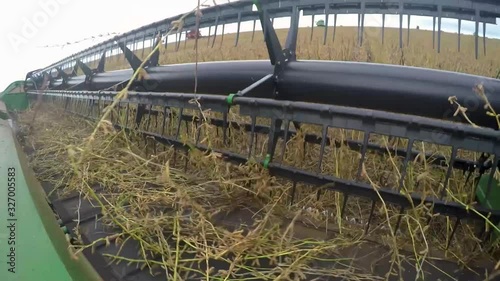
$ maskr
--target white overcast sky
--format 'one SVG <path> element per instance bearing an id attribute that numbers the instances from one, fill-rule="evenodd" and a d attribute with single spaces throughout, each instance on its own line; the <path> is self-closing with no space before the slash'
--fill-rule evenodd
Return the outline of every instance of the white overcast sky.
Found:
<path id="1" fill-rule="evenodd" d="M 142 0 L 138 1 L 96 0 L 79 1 L 75 0 L 18 0 L 16 1 L 0 1 L 0 61 L 3 65 L 0 69 L 0 92 L 14 80 L 24 80 L 26 73 L 37 68 L 41 68 L 99 42 L 99 39 L 93 40 L 88 40 L 78 44 L 67 45 L 63 47 L 42 47 L 45 46 L 62 45 L 68 42 L 80 41 L 85 38 L 111 33 L 122 33 L 149 23 L 186 12 L 196 7 L 197 0 Z M 423 29 L 432 29 L 432 20 L 419 17 L 412 17 L 411 25 L 413 29 L 418 25 Z M 353 15 L 343 15 L 338 17 L 338 25 L 357 25 L 357 17 Z M 365 25 L 381 26 L 381 15 L 366 15 Z M 443 31 L 456 32 L 457 21 L 453 20 L 443 20 Z M 500 27 L 496 25 L 487 25 L 487 36 L 500 38 Z M 471 22 L 463 22 L 462 33 L 472 33 L 475 25 Z M 388 17 L 385 25 L 394 27 L 398 26 L 398 17 Z M 289 20 L 275 20 L 276 27 L 287 27 Z M 303 17 L 300 25 L 310 25 L 310 17 Z M 227 3 L 227 0 L 216 0 L 217 4 Z M 251 24 L 242 28 L 242 30 L 251 30 Z M 226 28 L 226 32 L 232 32 L 231 28 Z M 102 41 L 111 37 L 101 37 Z M 213 0 L 206 2 L 213 5 Z M 318 21 L 323 17 L 317 16 Z M 482 25 L 479 33 L 482 34 Z M 403 26 L 406 26 L 406 18 Z"/>

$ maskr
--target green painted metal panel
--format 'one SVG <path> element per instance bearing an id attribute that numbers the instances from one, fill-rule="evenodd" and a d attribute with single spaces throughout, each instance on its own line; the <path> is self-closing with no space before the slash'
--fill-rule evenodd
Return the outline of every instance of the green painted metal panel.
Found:
<path id="1" fill-rule="evenodd" d="M 28 97 L 26 93 L 17 93 L 13 94 L 8 94 L 4 95 L 1 99 L 6 105 L 9 111 L 22 111 L 26 110 L 29 106 L 29 104 Z"/>
<path id="2" fill-rule="evenodd" d="M 2 101 L 6 104 L 8 111 L 21 111 L 25 110 L 29 107 L 29 103 L 27 94 L 24 90 L 24 81 L 15 81 L 8 86 L 0 95 L 0 101 Z"/>
<path id="3" fill-rule="evenodd" d="M 0 119 L 3 120 L 7 120 L 9 117 L 7 111 L 6 105 L 2 102 L 0 100 Z"/>
<path id="4" fill-rule="evenodd" d="M 483 175 L 480 179 L 476 191 L 476 195 L 478 200 L 481 205 L 494 210 L 500 210 L 500 182 L 494 178 L 491 187 L 489 193 L 488 198 L 485 197 L 488 192 L 488 187 L 489 175 Z M 500 232 L 496 231 L 493 235 L 495 240 L 500 237 Z M 500 224 L 498 226 L 500 229 Z"/>
<path id="5" fill-rule="evenodd" d="M 44 280 L 101 280 L 82 254 L 74 256 L 69 250 L 69 244 L 66 239 L 63 231 L 56 221 L 55 216 L 48 204 L 45 193 L 29 168 L 24 155 L 13 134 L 8 120 L 0 120 L 0 222 L 2 226 L 0 230 L 0 280 L 5 281 Z"/>

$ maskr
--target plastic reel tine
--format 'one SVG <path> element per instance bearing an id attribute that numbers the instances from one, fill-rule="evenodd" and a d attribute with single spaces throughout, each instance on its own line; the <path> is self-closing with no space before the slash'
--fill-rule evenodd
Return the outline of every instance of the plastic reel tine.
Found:
<path id="1" fill-rule="evenodd" d="M 89 108 L 89 100 L 85 100 L 83 101 L 82 114 L 83 116 L 87 116 L 87 115 Z M 50 99 L 49 100 L 50 102 Z"/>
<path id="2" fill-rule="evenodd" d="M 129 113 L 130 107 L 130 103 L 127 102 L 126 111 L 126 115 L 125 120 L 126 118 L 125 122 L 125 126 L 128 127 L 129 119 Z"/>
<path id="3" fill-rule="evenodd" d="M 348 200 L 349 200 L 349 196 L 348 194 L 344 193 L 344 200 L 342 204 L 341 213 L 341 217 L 345 216 L 344 215 Z"/>
<path id="4" fill-rule="evenodd" d="M 332 38 L 332 42 L 335 42 L 335 38 L 337 25 L 337 14 L 334 14 L 334 22 L 333 31 Z"/>
<path id="5" fill-rule="evenodd" d="M 326 44 L 328 33 L 329 15 L 330 13 L 330 6 L 327 2 L 327 4 L 325 4 L 325 22 L 323 40 L 323 45 L 327 45 Z"/>
<path id="6" fill-rule="evenodd" d="M 99 117 L 99 112 L 97 107 L 99 103 L 99 101 L 94 100 L 92 103 L 92 117 L 97 118 Z"/>
<path id="7" fill-rule="evenodd" d="M 157 142 L 155 137 L 153 137 L 153 154 L 156 155 L 157 153 Z"/>
<path id="8" fill-rule="evenodd" d="M 399 48 L 402 49 L 403 47 L 403 17 L 402 8 L 402 4 L 400 5 L 399 18 Z"/>
<path id="9" fill-rule="evenodd" d="M 197 144 L 198 146 L 199 142 L 201 136 L 201 132 L 203 128 L 203 117 L 201 112 L 200 112 L 198 117 L 200 125 L 199 126 L 197 121 L 196 123 L 197 127 L 196 146 Z"/>
<path id="10" fill-rule="evenodd" d="M 136 43 L 136 34 L 134 33 L 132 41 L 132 47 L 131 49 L 134 54 L 135 54 L 136 49 L 137 50 L 136 46 L 137 48 Z"/>
<path id="11" fill-rule="evenodd" d="M 116 109 L 117 113 L 117 118 L 116 123 L 118 124 L 122 123 L 122 102 L 118 102 L 117 105 Z"/>
<path id="12" fill-rule="evenodd" d="M 291 192 L 290 198 L 291 196 L 290 205 L 291 207 L 294 203 L 296 190 L 297 184 L 297 183 L 294 179 L 293 181 L 292 187 Z"/>
<path id="13" fill-rule="evenodd" d="M 440 53 L 441 47 L 441 33 L 442 15 L 442 6 L 440 5 L 438 5 L 438 53 Z"/>
<path id="14" fill-rule="evenodd" d="M 457 35 L 458 39 L 457 37 L 458 43 L 457 41 L 458 47 L 458 52 L 462 51 L 461 50 L 461 30 L 462 22 L 460 18 L 458 21 L 458 31 L 457 33 L 458 37 Z"/>
<path id="15" fill-rule="evenodd" d="M 271 159 L 272 159 L 275 153 L 280 131 L 282 124 L 282 120 L 280 119 L 273 119 L 272 121 L 272 125 L 270 129 L 269 135 L 268 150 L 268 155 L 270 155 Z"/>
<path id="16" fill-rule="evenodd" d="M 79 100 L 75 100 L 77 101 L 74 101 L 74 104 L 72 110 L 73 111 L 77 113 L 78 111 L 79 104 Z"/>
<path id="17" fill-rule="evenodd" d="M 114 109 L 110 109 L 110 121 L 113 123 L 115 119 L 115 113 Z M 108 103 L 107 102 L 106 107 L 110 108 L 110 105 L 112 104 Z"/>
<path id="18" fill-rule="evenodd" d="M 307 154 L 307 141 L 306 143 L 305 138 L 304 136 L 302 147 L 303 145 L 303 151 L 302 158 L 305 158 Z"/>
<path id="19" fill-rule="evenodd" d="M 88 103 L 87 101 L 83 100 L 82 99 L 80 109 L 80 113 L 83 117 L 84 116 L 86 111 L 86 107 Z"/>
<path id="20" fill-rule="evenodd" d="M 368 233 L 368 232 L 370 225 L 372 219 L 376 204 L 376 201 L 373 200 L 372 203 L 370 214 L 367 224 L 365 231 L 365 234 Z"/>
<path id="21" fill-rule="evenodd" d="M 452 170 L 453 170 L 453 166 L 456 159 L 457 153 L 457 148 L 453 146 L 452 150 L 450 162 L 448 167 L 444 182 L 443 187 L 443 188 L 440 192 L 440 199 L 442 199 L 446 193 L 447 188 L 449 179 L 450 179 Z"/>
<path id="22" fill-rule="evenodd" d="M 148 118 L 146 124 L 146 129 L 144 130 L 148 131 L 149 129 L 151 117 L 151 113 L 153 105 L 151 103 L 149 106 L 148 114 Z"/>
<path id="23" fill-rule="evenodd" d="M 183 46 L 184 50 L 186 49 L 187 45 L 188 38 L 187 37 L 188 31 L 185 31 L 185 34 L 184 47 Z"/>
<path id="24" fill-rule="evenodd" d="M 281 163 L 283 163 L 285 154 L 286 153 L 286 149 L 288 138 L 290 123 L 290 121 L 289 120 L 285 120 L 284 136 L 283 141 L 284 139 L 283 144 L 281 156 L 281 160 L 280 158 Z"/>
<path id="25" fill-rule="evenodd" d="M 224 112 L 223 115 L 223 144 L 226 145 L 228 144 L 227 134 L 228 128 L 228 112 Z M 217 133 L 218 131 L 218 126 L 217 128 Z"/>
<path id="26" fill-rule="evenodd" d="M 146 41 L 145 36 L 145 35 L 144 33 L 142 40 L 142 53 L 141 58 L 144 58 L 145 48 L 145 39 Z"/>
<path id="27" fill-rule="evenodd" d="M 400 181 L 399 183 L 398 192 L 400 192 L 404 184 L 404 180 L 406 176 L 408 165 L 410 159 L 412 155 L 412 150 L 414 142 L 414 140 L 409 138 L 408 143 L 406 150 L 406 155 L 403 163 Z"/>
<path id="28" fill-rule="evenodd" d="M 407 30 L 407 46 L 409 46 L 410 40 L 410 24 L 411 16 L 412 15 L 408 14 Z"/>
<path id="29" fill-rule="evenodd" d="M 173 158 L 172 164 L 174 168 L 176 166 L 177 154 L 177 148 L 174 147 L 174 150 L 172 158 Z"/>
<path id="30" fill-rule="evenodd" d="M 486 36 L 486 22 L 483 22 L 483 42 L 484 56 L 486 56 L 486 43 L 487 45 Z"/>
<path id="31" fill-rule="evenodd" d="M 254 140 L 254 145 L 253 145 L 256 151 L 257 148 L 259 137 L 260 136 L 259 131 L 256 131 L 255 137 Z"/>
<path id="32" fill-rule="evenodd" d="M 263 19 L 265 19 L 261 22 L 263 31 L 263 41 L 265 42 L 267 37 L 268 27 L 268 23 L 267 19 L 269 19 L 268 13 L 267 9 L 263 11 L 264 18 L 263 16 Z"/>
<path id="33" fill-rule="evenodd" d="M 253 43 L 255 35 L 256 24 L 256 20 L 253 21 L 253 26 L 252 37 L 251 42 Z"/>
<path id="34" fill-rule="evenodd" d="M 97 117 L 95 116 L 96 114 L 95 115 L 96 107 L 96 100 L 92 100 L 91 116 L 93 117 Z"/>
<path id="35" fill-rule="evenodd" d="M 231 141 L 229 139 L 231 138 L 232 134 L 232 132 L 231 127 L 228 127 L 228 139 L 229 137 L 228 142 Z M 230 124 L 229 121 L 228 124 Z"/>
<path id="36" fill-rule="evenodd" d="M 178 33 L 178 40 L 176 48 L 176 51 L 178 51 L 180 47 L 182 36 L 183 28 L 181 28 Z"/>
<path id="37" fill-rule="evenodd" d="M 207 39 L 207 48 L 210 44 L 210 39 L 212 26 L 209 26 L 209 29 Z"/>
<path id="38" fill-rule="evenodd" d="M 461 221 L 458 217 L 454 225 L 451 233 L 448 239 L 447 245 L 446 246 L 446 250 L 448 250 L 455 233 L 458 228 Z"/>
<path id="39" fill-rule="evenodd" d="M 321 197 L 322 193 L 322 190 L 318 188 L 316 195 L 316 200 L 319 201 Z"/>
<path id="40" fill-rule="evenodd" d="M 92 111 L 92 106 L 93 100 L 88 100 L 87 105 L 87 117 L 91 115 Z"/>
<path id="41" fill-rule="evenodd" d="M 233 46 L 237 47 L 239 42 L 240 33 L 241 25 L 241 12 L 239 12 L 238 15 L 237 29 L 235 41 L 235 45 Z"/>
<path id="42" fill-rule="evenodd" d="M 357 176 L 357 180 L 359 181 L 361 177 L 362 170 L 364 161 L 365 159 L 367 148 L 369 137 L 369 133 L 365 131 L 364 134 L 364 139 L 362 148 L 361 157 L 358 168 Z"/>
<path id="43" fill-rule="evenodd" d="M 213 48 L 217 37 L 217 33 L 218 27 L 219 18 L 217 15 L 215 22 L 215 27 L 214 34 L 212 42 L 211 48 Z"/>
<path id="44" fill-rule="evenodd" d="M 249 145 L 248 158 L 250 158 L 251 157 L 254 144 L 255 132 L 256 121 L 256 117 L 257 116 L 253 115 L 251 117 L 251 133 Z"/>
<path id="45" fill-rule="evenodd" d="M 185 121 L 184 119 L 184 121 L 186 128 L 186 132 L 189 132 L 190 130 L 190 123 L 191 125 L 190 121 L 188 121 L 187 117 Z M 184 118 L 183 116 L 180 117 Z"/>
<path id="46" fill-rule="evenodd" d="M 435 49 L 435 30 L 436 22 L 436 18 L 437 17 L 433 16 L 433 29 L 432 33 L 433 39 L 432 37 L 433 41 L 433 49 Z"/>
<path id="47" fill-rule="evenodd" d="M 386 15 L 384 14 L 382 14 L 382 35 L 381 33 L 382 39 L 382 45 L 384 45 L 385 33 L 385 23 Z"/>
<path id="48" fill-rule="evenodd" d="M 169 134 L 172 122 L 171 117 L 172 112 L 171 112 L 169 107 L 167 106 L 165 106 L 163 112 L 163 122 L 162 131 L 162 135 Z"/>
<path id="49" fill-rule="evenodd" d="M 155 132 L 158 128 L 158 123 L 159 111 L 155 110 L 155 116 L 154 114 L 155 120 Z"/>
<path id="50" fill-rule="evenodd" d="M 188 161 L 189 157 L 189 150 L 187 149 L 185 149 L 184 156 L 185 160 L 184 165 L 184 172 L 187 172 Z"/>
<path id="51" fill-rule="evenodd" d="M 325 148 L 326 142 L 328 136 L 327 135 L 328 126 L 326 125 L 324 125 L 322 131 L 322 138 L 321 143 L 320 154 L 318 164 L 318 173 L 321 173 L 322 163 L 322 162 L 324 155 Z"/>
<path id="52" fill-rule="evenodd" d="M 172 131 L 173 133 L 174 127 L 174 118 L 179 114 L 169 109 L 168 114 L 168 122 L 169 124 L 167 128 L 167 133 L 171 134 Z"/>
<path id="53" fill-rule="evenodd" d="M 359 42 L 359 46 L 362 46 L 363 44 L 364 31 L 365 15 L 365 2 L 361 2 L 361 8 L 360 21 L 360 25 Z"/>
<path id="54" fill-rule="evenodd" d="M 221 43 L 220 47 L 222 47 L 224 39 L 225 27 L 225 23 L 223 23 L 222 28 L 221 39 Z"/>
<path id="55" fill-rule="evenodd" d="M 177 126 L 176 134 L 175 138 L 178 139 L 180 134 L 180 132 L 182 121 L 184 108 L 180 108 L 179 118 Z"/>
<path id="56" fill-rule="evenodd" d="M 313 38 L 314 32 L 314 26 L 315 14 L 313 14 L 311 18 L 312 20 L 311 28 L 310 37 L 310 41 L 311 43 Z"/>

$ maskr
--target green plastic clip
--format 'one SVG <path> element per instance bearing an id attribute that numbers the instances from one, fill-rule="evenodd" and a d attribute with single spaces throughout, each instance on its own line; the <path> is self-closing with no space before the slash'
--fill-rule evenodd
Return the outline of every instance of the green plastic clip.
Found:
<path id="1" fill-rule="evenodd" d="M 62 226 L 61 228 L 65 234 L 68 234 L 69 232 L 66 226 Z"/>
<path id="2" fill-rule="evenodd" d="M 267 154 L 266 157 L 263 162 L 263 165 L 265 169 L 268 169 L 269 164 L 271 161 L 271 155 L 269 154 Z"/>
<path id="3" fill-rule="evenodd" d="M 237 95 L 233 93 L 231 94 L 229 94 L 226 99 L 226 100 L 229 106 L 230 104 L 230 107 L 233 103 L 234 97 Z"/>

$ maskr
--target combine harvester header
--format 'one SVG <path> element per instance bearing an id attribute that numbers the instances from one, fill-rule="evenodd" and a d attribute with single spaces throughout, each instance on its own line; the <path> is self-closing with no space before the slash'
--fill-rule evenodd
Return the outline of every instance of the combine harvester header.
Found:
<path id="1" fill-rule="evenodd" d="M 441 27 L 443 18 L 457 19 L 459 23 L 457 41 L 460 50 L 460 29 L 462 20 L 475 21 L 475 58 L 479 57 L 479 25 L 495 24 L 500 15 L 499 1 L 400 0 L 388 3 L 384 1 L 306 0 L 243 0 L 203 9 L 198 22 L 195 13 L 173 17 L 127 32 L 26 75 L 26 90 L 30 99 L 37 100 L 41 94 L 44 103 L 50 103 L 74 115 L 91 120 L 99 120 L 104 109 L 110 106 L 130 83 L 127 96 L 119 100 L 110 121 L 115 129 L 138 133 L 156 144 L 173 147 L 187 157 L 191 151 L 214 152 L 229 163 L 242 166 L 254 160 L 273 176 L 291 185 L 289 205 L 296 203 L 300 185 L 312 187 L 318 199 L 331 193 L 340 194 L 343 199 L 338 209 L 343 219 L 351 200 L 368 200 L 367 217 L 363 222 L 364 234 L 369 232 L 380 206 L 395 208 L 399 217 L 390 229 L 395 236 L 402 227 L 401 216 L 420 206 L 428 207 L 428 219 L 424 229 L 440 218 L 451 224 L 450 228 L 434 236 L 443 238 L 443 253 L 454 243 L 466 243 L 453 238 L 460 228 L 474 229 L 478 247 L 493 248 L 491 256 L 498 255 L 496 226 L 500 225 L 500 188 L 497 176 L 500 152 L 500 133 L 497 120 L 483 111 L 486 96 L 491 107 L 500 111 L 500 80 L 476 75 L 414 67 L 369 63 L 296 59 L 300 16 L 312 16 L 311 29 L 315 29 L 315 16 L 324 15 L 322 44 L 335 39 L 338 14 L 358 14 L 357 44 L 363 45 L 365 14 L 381 14 L 384 29 L 386 15 L 399 15 L 399 47 L 403 48 L 403 17 L 408 16 L 408 40 L 410 40 L 410 16 L 432 17 L 437 28 L 437 52 L 441 52 Z M 234 46 L 240 45 L 240 27 L 245 22 L 253 22 L 253 34 L 259 21 L 270 60 L 210 62 L 160 65 L 160 51 L 156 50 L 145 62 L 136 55 L 138 45 L 150 41 L 154 47 L 163 44 L 168 48 L 180 49 L 181 37 L 208 27 L 207 41 L 213 47 L 221 25 L 237 24 Z M 492 261 L 471 263 L 469 269 L 460 268 L 450 260 L 427 261 L 421 268 L 409 263 L 399 278 L 412 281 L 417 277 L 427 280 L 483 280 L 485 271 L 491 272 L 495 265 Z M 165 271 L 155 278 L 141 270 L 115 265 L 103 266 L 105 249 L 101 247 L 94 253 L 84 252 L 90 263 L 105 280 L 165 280 Z M 381 177 L 378 184 L 366 181 L 368 159 L 381 156 L 399 158 L 397 180 Z M 324 162 L 336 159 L 331 150 L 346 147 L 357 154 L 353 159 L 352 177 L 343 178 L 324 171 Z M 214 148 L 202 142 L 201 128 L 192 144 L 181 138 L 182 128 L 197 128 L 203 121 L 215 127 L 222 144 Z M 420 180 L 410 175 L 413 165 L 423 159 L 441 176 L 429 191 L 419 190 Z M 71 204 L 77 196 L 52 201 L 56 212 L 72 236 L 77 225 Z M 315 155 L 315 162 L 309 167 L 287 161 L 287 144 L 298 138 L 303 138 L 303 155 Z M 88 228 L 81 232 L 85 243 L 92 243 L 95 210 L 82 210 L 85 221 L 79 227 Z M 453 176 L 463 172 L 461 185 L 469 192 L 463 202 L 449 196 Z M 279 40 L 273 24 L 276 18 L 290 18 L 290 27 L 284 44 Z M 104 71 L 111 57 L 122 53 L 130 65 L 129 69 Z M 240 146 L 249 149 L 242 152 L 229 149 L 229 144 L 236 131 L 247 139 Z M 457 112 L 457 105 L 477 105 L 478 110 L 467 111 L 467 118 Z M 429 147 L 445 147 L 441 154 L 424 151 L 422 143 Z M 308 279 L 337 280 L 334 276 L 325 277 L 317 273 L 308 275 Z M 377 275 L 383 277 L 392 269 L 387 266 L 377 268 Z M 167 33 L 172 29 L 178 39 L 169 45 Z M 396 145 L 384 145 L 376 142 L 386 137 Z M 203 110 L 209 110 L 215 116 L 204 121 Z M 354 132 L 350 138 L 339 137 L 339 132 Z M 265 139 L 259 155 L 256 147 L 259 139 Z M 232 120 L 235 110 L 244 123 Z M 486 37 L 484 32 L 483 51 L 486 55 Z M 181 165 L 187 171 L 188 156 Z M 333 27 L 329 22 L 330 15 L 335 16 Z M 46 89 L 39 91 L 47 77 Z"/>

